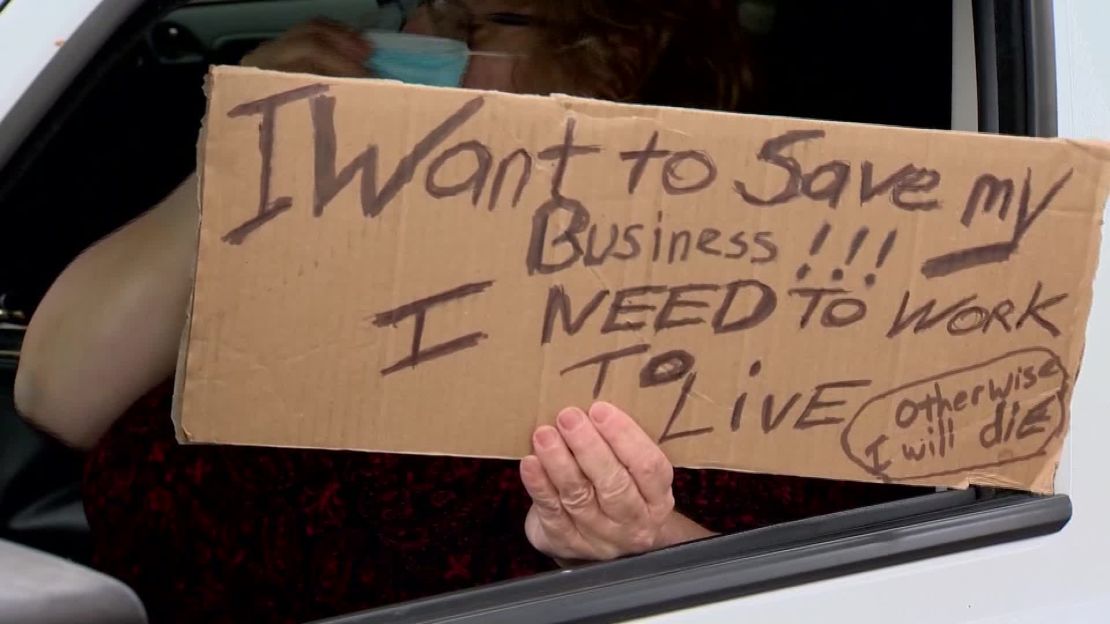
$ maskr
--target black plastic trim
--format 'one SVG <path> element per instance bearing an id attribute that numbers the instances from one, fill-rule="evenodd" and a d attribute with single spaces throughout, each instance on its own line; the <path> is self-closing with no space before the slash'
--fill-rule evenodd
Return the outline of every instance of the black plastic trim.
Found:
<path id="1" fill-rule="evenodd" d="M 564 571 L 325 620 L 321 624 L 444 623 L 507 623 L 552 624 L 619 621 L 743 596 L 803 583 L 1056 532 L 1066 525 L 1071 515 L 1071 503 L 1066 495 L 1039 497 L 1014 493 L 976 500 L 974 491 L 957 491 L 932 494 L 910 499 L 698 542 L 615 562 Z"/>
<path id="2" fill-rule="evenodd" d="M 1024 0 L 1027 86 L 1027 97 L 1029 104 L 1027 112 L 1028 135 L 1040 137 L 1055 137 L 1058 133 L 1057 121 L 1058 117 L 1057 98 L 1055 43 L 1054 33 L 1053 0 Z"/>
<path id="3" fill-rule="evenodd" d="M 973 0 L 972 6 L 977 87 L 978 117 L 979 132 L 999 133 L 999 100 L 997 46 L 995 27 L 995 0 Z"/>
<path id="4" fill-rule="evenodd" d="M 1053 2 L 1044 0 L 973 0 L 973 10 L 978 90 L 979 131 L 1024 136 L 1050 137 L 1056 134 L 1056 97 L 1053 14 Z"/>

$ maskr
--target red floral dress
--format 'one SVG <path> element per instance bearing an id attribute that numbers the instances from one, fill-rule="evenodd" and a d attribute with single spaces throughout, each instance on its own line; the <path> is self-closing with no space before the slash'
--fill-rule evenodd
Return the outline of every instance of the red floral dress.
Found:
<path id="1" fill-rule="evenodd" d="M 554 568 L 552 562 L 529 546 L 521 527 L 530 502 L 520 482 L 517 462 L 367 453 L 215 446 L 180 446 L 175 442 L 169 416 L 170 386 L 166 385 L 141 401 L 118 423 L 88 458 L 84 485 L 85 505 L 94 538 L 94 565 L 134 587 L 146 605 L 152 622 L 300 622 L 536 573 Z M 913 495 L 912 489 L 702 470 L 677 470 L 674 486 L 678 509 L 713 530 L 731 532 Z"/>

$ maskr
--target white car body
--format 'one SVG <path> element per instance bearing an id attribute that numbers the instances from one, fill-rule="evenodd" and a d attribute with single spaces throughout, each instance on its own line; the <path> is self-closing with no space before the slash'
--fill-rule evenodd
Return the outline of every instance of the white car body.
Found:
<path id="1" fill-rule="evenodd" d="M 1085 352 L 1071 405 L 1071 427 L 1064 457 L 1056 478 L 1057 491 L 1070 495 L 1074 510 L 1069 524 L 1055 534 L 793 587 L 645 619 L 653 624 L 696 622 L 758 622 L 762 624 L 849 620 L 856 624 L 1017 623 L 1110 622 L 1110 454 L 1105 444 L 1110 438 L 1110 396 L 1104 385 L 1110 378 L 1110 273 L 1105 265 L 1110 256 L 1110 241 L 1104 228 L 1100 256 L 1102 265 L 1096 276 Z M 1055 48 L 1059 137 L 1110 139 L 1110 3 L 1103 0 L 1056 0 L 1054 7 Z"/>
<path id="2" fill-rule="evenodd" d="M 1075 513 L 1059 533 L 780 589 L 646 618 L 650 623 L 851 621 L 857 624 L 989 622 L 1110 622 L 1110 448 L 1110 392 L 1101 386 L 1110 379 L 1110 272 L 1104 267 L 1097 273 L 1085 353 L 1071 405 L 1072 424 L 1063 462 L 1057 475 L 1057 490 L 1070 496 Z M 140 0 L 11 0 L 0 12 L 0 37 L 6 57 L 0 71 L 0 132 L 28 132 L 82 65 L 67 61 L 68 56 L 82 58 L 111 34 L 111 28 L 78 28 L 92 19 L 115 25 L 118 16 L 129 13 Z M 1055 0 L 1054 15 L 1058 134 L 1064 137 L 1110 139 L 1110 3 L 1103 0 Z M 36 89 L 42 101 L 32 102 L 22 97 L 36 80 L 50 80 L 46 89 Z M 1110 240 L 1104 231 L 1100 258 L 1110 258 Z M 54 70 L 45 78 L 44 70 L 54 62 Z M 966 116 L 952 116 L 958 127 Z M 955 81 L 967 80 L 957 71 Z"/>

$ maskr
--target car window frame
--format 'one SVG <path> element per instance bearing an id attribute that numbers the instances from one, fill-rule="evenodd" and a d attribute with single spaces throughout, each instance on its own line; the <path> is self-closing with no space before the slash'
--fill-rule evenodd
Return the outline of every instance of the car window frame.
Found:
<path id="1" fill-rule="evenodd" d="M 1046 496 L 973 489 L 941 492 L 706 540 L 622 560 L 582 567 L 323 620 L 331 624 L 374 624 L 380 622 L 549 622 L 612 621 L 673 610 L 870 569 L 1057 532 L 1070 521 L 1072 506 L 1067 494 Z M 1054 136 L 1056 114 L 1051 3 L 1027 0 L 1011 3 L 974 0 L 979 131 L 1032 136 Z M 67 44 L 67 55 L 51 62 L 16 104 L 46 109 L 29 134 L 6 133 L 12 113 L 0 122 L 0 197 L 51 139 L 100 76 L 136 39 L 134 24 L 148 24 L 175 5 L 178 0 L 104 0 L 112 11 L 93 12 L 81 27 L 86 33 Z M 1004 91 L 1009 105 L 999 106 Z M 0 10 L 10 1 L 0 0 Z"/>
<path id="2" fill-rule="evenodd" d="M 995 493 L 983 489 L 946 491 L 689 543 L 616 561 L 598 563 L 316 621 L 314 624 L 381 624 L 401 622 L 416 624 L 566 624 L 582 622 L 619 622 L 909 562 L 1055 533 L 1068 523 L 1073 509 L 1067 495 L 1035 496 L 1015 492 Z"/>
<path id="3" fill-rule="evenodd" d="M 20 181 L 22 175 L 30 166 L 98 82 L 143 35 L 140 27 L 152 22 L 180 0 L 102 0 L 83 20 L 81 24 L 63 44 L 11 107 L 0 119 L 0 202 Z"/>

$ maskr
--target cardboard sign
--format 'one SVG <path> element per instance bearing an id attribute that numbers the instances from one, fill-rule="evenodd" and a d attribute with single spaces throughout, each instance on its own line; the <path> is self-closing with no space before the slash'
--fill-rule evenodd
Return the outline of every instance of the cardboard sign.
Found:
<path id="1" fill-rule="evenodd" d="M 514 458 L 530 452 L 530 434 L 564 407 L 607 399 L 633 414 L 677 465 L 861 480 L 956 486 L 978 483 L 1048 492 L 1068 425 L 1069 394 L 1080 362 L 1110 171 L 1110 150 L 1097 144 L 927 131 L 615 104 L 567 97 L 536 97 L 216 67 L 209 78 L 209 109 L 201 148 L 201 210 L 195 290 L 178 373 L 176 421 L 182 441 Z"/>

